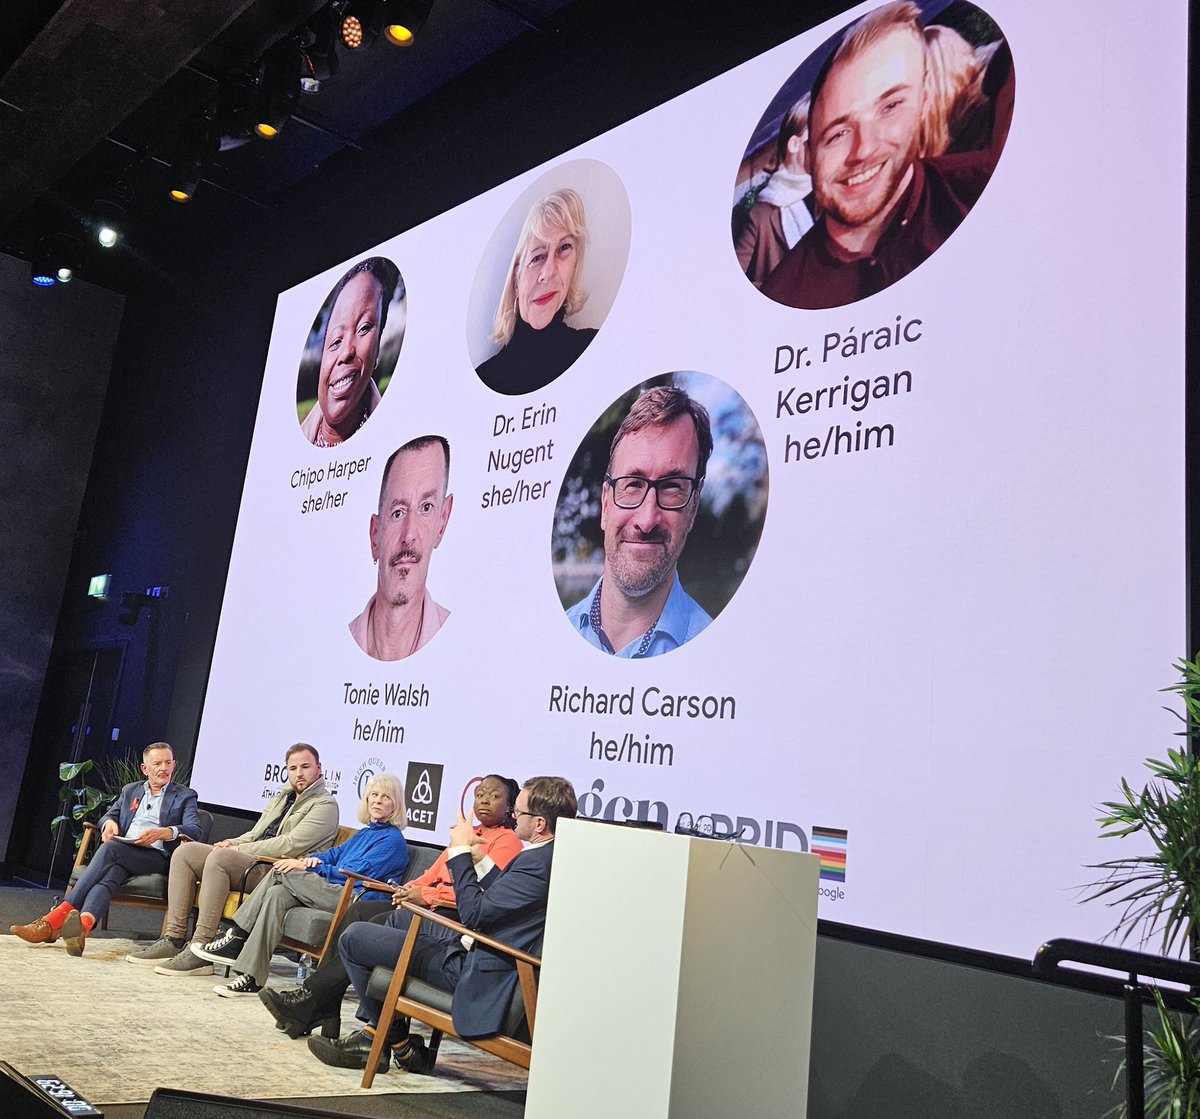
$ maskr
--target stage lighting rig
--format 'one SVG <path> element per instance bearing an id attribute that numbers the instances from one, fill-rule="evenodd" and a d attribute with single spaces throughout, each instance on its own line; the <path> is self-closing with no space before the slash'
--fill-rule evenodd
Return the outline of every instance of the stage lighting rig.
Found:
<path id="1" fill-rule="evenodd" d="M 288 37 L 271 48 L 259 63 L 248 107 L 249 117 L 254 133 L 262 139 L 275 139 L 292 113 L 299 97 L 302 68 L 301 50 L 295 38 Z"/>
<path id="2" fill-rule="evenodd" d="M 43 241 L 39 245 L 33 256 L 31 263 L 31 278 L 33 285 L 41 287 L 51 287 L 55 285 L 56 281 L 54 258 L 47 243 Z"/>
<path id="3" fill-rule="evenodd" d="M 348 50 L 369 49 L 381 36 L 394 46 L 403 47 L 409 46 L 426 20 L 432 7 L 432 0 L 350 0 L 342 11 L 340 23 L 341 41 Z"/>
<path id="4" fill-rule="evenodd" d="M 114 247 L 120 239 L 126 211 L 126 207 L 132 198 L 132 193 L 126 181 L 120 180 L 109 185 L 95 200 L 92 210 L 92 219 L 89 224 L 94 235 L 99 244 L 106 249 Z"/>
<path id="5" fill-rule="evenodd" d="M 340 21 L 334 12 L 333 5 L 324 7 L 302 30 L 300 38 L 301 66 L 300 84 L 302 92 L 309 94 L 319 93 L 323 82 L 332 78 L 337 74 L 339 63 L 337 49 Z"/>
<path id="6" fill-rule="evenodd" d="M 208 111 L 185 128 L 178 142 L 176 156 L 170 168 L 168 183 L 168 195 L 171 200 L 184 205 L 191 200 L 198 188 L 205 163 L 216 153 L 218 141 L 213 129 L 213 111 Z"/>
<path id="7" fill-rule="evenodd" d="M 385 0 L 383 32 L 386 39 L 394 46 L 405 47 L 411 45 L 429 15 L 433 5 L 433 0 Z"/>

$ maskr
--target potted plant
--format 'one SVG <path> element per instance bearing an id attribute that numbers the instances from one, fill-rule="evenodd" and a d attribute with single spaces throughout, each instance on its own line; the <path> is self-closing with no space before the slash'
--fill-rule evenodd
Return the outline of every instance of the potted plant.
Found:
<path id="1" fill-rule="evenodd" d="M 127 783 L 143 780 L 140 755 L 124 753 L 97 762 L 92 759 L 75 762 L 62 762 L 59 766 L 60 787 L 58 797 L 62 810 L 51 822 L 51 830 L 54 834 L 66 823 L 75 839 L 74 847 L 77 851 L 83 832 L 82 824 L 89 822 L 96 824 Z M 179 768 L 172 778 L 172 783 L 186 786 L 189 782 L 187 768 Z M 94 775 L 96 784 L 88 784 L 88 774 Z"/>
<path id="2" fill-rule="evenodd" d="M 1186 740 L 1182 749 L 1168 749 L 1166 759 L 1146 759 L 1152 779 L 1137 793 L 1123 777 L 1121 783 L 1122 799 L 1102 804 L 1101 837 L 1107 839 L 1142 834 L 1150 841 L 1150 851 L 1102 862 L 1093 868 L 1105 873 L 1087 888 L 1085 899 L 1102 899 L 1118 912 L 1113 934 L 1123 943 L 1136 933 L 1141 945 L 1152 944 L 1164 955 L 1182 953 L 1194 959 L 1200 925 L 1200 763 L 1191 746 L 1200 736 L 1200 653 L 1196 660 L 1183 659 L 1174 666 L 1181 679 L 1163 690 L 1182 697 L 1184 713 L 1173 711 L 1183 724 L 1178 734 Z M 1194 1016 L 1169 1011 L 1155 990 L 1156 1016 L 1147 1030 L 1144 1074 L 1146 1115 L 1152 1119 L 1200 1119 L 1200 1026 Z M 1200 1013 L 1200 999 L 1191 999 L 1191 1006 Z"/>

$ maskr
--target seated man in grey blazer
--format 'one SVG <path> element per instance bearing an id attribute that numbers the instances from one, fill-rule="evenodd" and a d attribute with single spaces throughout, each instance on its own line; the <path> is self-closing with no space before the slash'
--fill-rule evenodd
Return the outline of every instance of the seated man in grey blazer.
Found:
<path id="1" fill-rule="evenodd" d="M 461 817 L 451 829 L 448 866 L 453 874 L 461 924 L 528 952 L 535 948 L 544 930 L 555 833 L 558 819 L 575 817 L 578 805 L 572 784 L 562 777 L 535 777 L 526 782 L 515 802 L 516 832 L 526 847 L 504 870 L 492 868 L 479 877 L 470 851 L 478 840 L 469 822 Z M 456 1032 L 463 1038 L 483 1037 L 498 1032 L 518 982 L 517 972 L 508 960 L 477 944 L 470 951 L 461 939 L 439 927 L 421 928 L 410 973 L 453 994 L 452 1015 Z M 382 1006 L 365 994 L 373 967 L 396 965 L 407 933 L 405 929 L 362 922 L 346 929 L 337 947 L 371 1024 L 335 1041 L 311 1036 L 307 1045 L 321 1062 L 338 1067 L 365 1069 Z M 421 1071 L 427 1064 L 422 1040 L 408 1034 L 408 1019 L 394 1019 L 377 1071 L 384 1072 L 392 1061 L 413 1071 Z"/>

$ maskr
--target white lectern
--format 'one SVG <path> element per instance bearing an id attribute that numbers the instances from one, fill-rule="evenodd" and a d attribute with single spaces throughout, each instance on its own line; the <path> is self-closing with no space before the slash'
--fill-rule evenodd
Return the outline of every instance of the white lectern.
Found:
<path id="1" fill-rule="evenodd" d="M 525 1119 L 611 1119 L 615 1115 L 635 1115 L 642 1119 L 686 1119 L 746 1115 L 804 1117 L 807 1103 L 819 860 L 816 856 L 575 820 L 563 820 L 557 832 Z"/>

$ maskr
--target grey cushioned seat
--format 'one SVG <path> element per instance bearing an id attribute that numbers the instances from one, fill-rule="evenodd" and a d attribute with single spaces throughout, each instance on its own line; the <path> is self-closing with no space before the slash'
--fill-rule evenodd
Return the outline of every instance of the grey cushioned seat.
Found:
<path id="1" fill-rule="evenodd" d="M 284 921 L 283 934 L 286 941 L 319 947 L 325 941 L 333 916 L 330 912 L 301 906 L 289 911 Z M 405 882 L 417 877 L 433 865 L 443 849 L 411 842 L 408 846 L 410 860 L 404 876 Z"/>
<path id="2" fill-rule="evenodd" d="M 451 1012 L 453 995 L 415 977 L 410 977 L 405 984 L 402 993 L 413 1000 L 447 1013 Z M 518 984 L 499 1033 L 528 1041 L 528 1031 L 525 1021 L 525 1004 L 521 988 Z M 368 997 L 375 999 L 381 1003 L 385 1002 L 394 972 L 394 967 L 380 967 L 373 968 L 368 984 Z M 541 949 L 540 939 L 532 954 L 539 954 Z"/>

